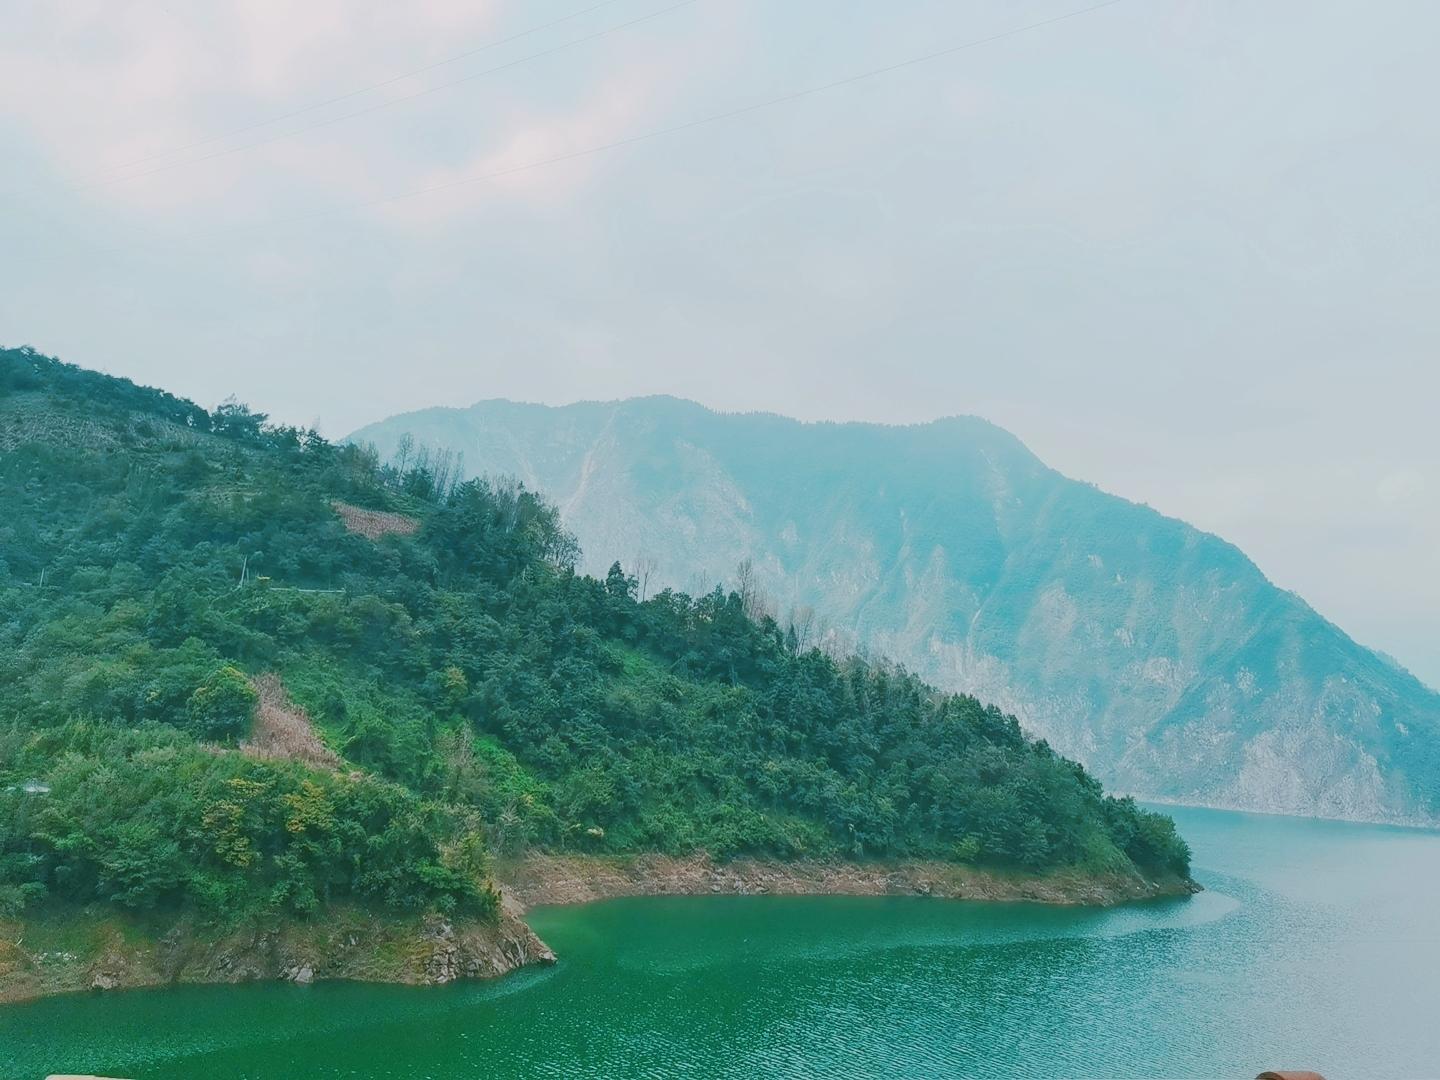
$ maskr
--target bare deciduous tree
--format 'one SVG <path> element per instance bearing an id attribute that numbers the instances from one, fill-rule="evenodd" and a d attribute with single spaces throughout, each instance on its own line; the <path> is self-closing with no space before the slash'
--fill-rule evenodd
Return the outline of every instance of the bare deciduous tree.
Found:
<path id="1" fill-rule="evenodd" d="M 456 452 L 450 447 L 435 450 L 431 456 L 435 491 L 437 496 L 443 499 L 450 492 L 452 485 L 457 481 L 457 469 Z"/>
<path id="2" fill-rule="evenodd" d="M 736 591 L 741 599 L 744 612 L 751 619 L 758 622 L 769 614 L 767 599 L 759 587 L 758 579 L 751 559 L 747 558 L 738 563 L 736 574 Z"/>
<path id="3" fill-rule="evenodd" d="M 637 582 L 640 602 L 644 602 L 648 594 L 649 583 L 658 569 L 658 559 L 654 556 L 643 552 L 634 556 L 632 573 Z"/>
<path id="4" fill-rule="evenodd" d="M 685 591 L 692 597 L 700 597 L 714 590 L 716 584 L 713 579 L 708 578 L 703 571 L 694 571 L 689 577 Z"/>
<path id="5" fill-rule="evenodd" d="M 816 615 L 812 606 L 802 604 L 793 608 L 790 617 L 790 627 L 794 632 L 798 651 L 805 652 L 814 644 L 814 639 Z"/>

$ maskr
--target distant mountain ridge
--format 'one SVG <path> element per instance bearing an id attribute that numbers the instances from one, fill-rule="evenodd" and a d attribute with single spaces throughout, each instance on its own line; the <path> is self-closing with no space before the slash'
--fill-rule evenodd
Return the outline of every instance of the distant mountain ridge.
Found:
<path id="1" fill-rule="evenodd" d="M 1412 823 L 1440 821 L 1440 697 L 1398 665 L 1352 640 L 1293 594 L 1278 588 L 1233 544 L 1049 469 L 1008 431 L 968 416 L 909 426 L 801 422 L 770 414 L 720 414 L 688 401 L 658 397 L 552 407 L 491 400 L 466 408 L 432 408 L 391 418 L 353 433 L 391 458 L 408 432 L 417 444 L 461 451 L 470 474 L 510 474 L 555 500 L 596 571 L 617 552 L 654 565 L 654 584 L 696 589 L 734 580 L 743 559 L 781 616 L 811 607 L 819 619 L 937 684 L 995 701 L 1066 755 L 1085 761 L 1107 785 L 1153 797 L 1259 811 Z"/>

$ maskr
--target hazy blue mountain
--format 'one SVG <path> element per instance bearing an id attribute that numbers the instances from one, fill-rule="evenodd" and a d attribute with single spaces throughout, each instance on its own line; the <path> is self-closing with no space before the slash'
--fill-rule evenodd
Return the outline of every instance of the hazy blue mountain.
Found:
<path id="1" fill-rule="evenodd" d="M 953 418 L 916 426 L 804 423 L 768 414 L 723 415 L 689 402 L 659 397 L 553 408 L 499 401 L 405 413 L 354 434 L 391 457 L 407 432 L 420 445 L 460 450 L 470 474 L 510 474 L 553 498 L 597 570 L 619 551 L 656 564 L 650 591 L 667 584 L 693 591 L 736 580 L 738 563 L 751 559 L 757 584 L 781 619 L 809 607 L 817 614 L 812 634 L 838 634 L 894 658 L 934 683 L 996 701 L 1064 753 L 1087 762 L 1107 784 L 1147 796 L 1257 810 L 1392 821 L 1440 821 L 1440 697 L 1396 664 L 1357 644 L 1298 597 L 1273 585 L 1239 549 L 1210 534 L 1057 473 L 1008 433 L 978 418 Z"/>

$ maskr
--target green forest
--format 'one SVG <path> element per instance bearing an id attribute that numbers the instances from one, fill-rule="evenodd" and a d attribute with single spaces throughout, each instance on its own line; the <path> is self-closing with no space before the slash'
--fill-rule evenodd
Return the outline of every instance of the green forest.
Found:
<path id="1" fill-rule="evenodd" d="M 1073 867 L 1101 873 L 1188 874 L 1189 851 L 1169 819 L 1107 795 L 1084 768 L 1023 735 L 1015 719 L 970 697 L 939 693 L 897 667 L 812 649 L 736 591 L 645 596 L 618 563 L 602 580 L 575 572 L 579 553 L 552 506 L 514 482 L 460 481 L 456 462 L 419 451 L 394 461 L 281 424 L 232 400 L 210 412 L 188 401 L 19 349 L 0 353 L 0 914 L 54 901 L 109 904 L 136 911 L 182 908 L 224 917 L 266 908 L 304 915 L 336 899 L 400 910 L 493 912 L 492 860 L 536 850 L 850 859 L 931 858 L 1030 873 Z"/>

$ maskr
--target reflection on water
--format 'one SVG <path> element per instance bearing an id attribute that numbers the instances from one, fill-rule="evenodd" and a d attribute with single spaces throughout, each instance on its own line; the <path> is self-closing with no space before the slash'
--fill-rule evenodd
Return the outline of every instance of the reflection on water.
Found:
<path id="1" fill-rule="evenodd" d="M 777 1076 L 1251 1077 L 1263 1067 L 1306 1065 L 1332 1076 L 1434 1076 L 1440 1068 L 1440 936 L 1431 913 L 1440 878 L 1440 837 L 1432 833 L 1180 809 L 1173 811 L 1196 851 L 1197 874 L 1209 890 L 1195 898 L 1096 910 L 887 898 L 717 897 L 631 900 L 533 913 L 536 928 L 563 956 L 559 966 L 488 983 L 429 989 L 349 985 L 212 987 L 58 999 L 0 1010 L 0 1075 L 27 1079 L 60 1069 L 150 1078 L 472 1078 L 481 1076 L 650 1077 Z"/>

